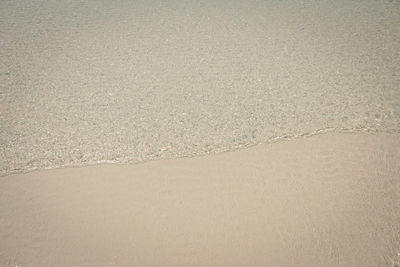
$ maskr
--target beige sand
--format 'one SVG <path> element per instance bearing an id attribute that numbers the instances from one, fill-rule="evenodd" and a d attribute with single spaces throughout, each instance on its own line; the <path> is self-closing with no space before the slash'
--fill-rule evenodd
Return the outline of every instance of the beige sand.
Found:
<path id="1" fill-rule="evenodd" d="M 135 165 L 105 165 L 42 171 L 8 176 L 0 178 L 0 266 L 237 266 L 394 266 L 399 263 L 400 243 L 400 136 L 387 134 L 327 134 L 250 148 L 218 155 L 153 162 Z"/>

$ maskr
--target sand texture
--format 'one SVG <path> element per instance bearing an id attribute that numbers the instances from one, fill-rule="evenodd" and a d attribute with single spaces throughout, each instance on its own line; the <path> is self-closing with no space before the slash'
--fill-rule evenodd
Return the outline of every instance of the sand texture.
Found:
<path id="1" fill-rule="evenodd" d="M 275 0 L 92 0 L 0 0 L 0 267 L 31 266 L 255 266 L 400 266 L 400 2 L 396 0 L 279 1 Z"/>
<path id="2" fill-rule="evenodd" d="M 398 266 L 400 257 L 400 135 L 380 134 L 325 134 L 210 156 L 149 162 L 135 165 L 104 165 L 41 171 L 2 177 L 0 185 L 0 266 L 9 266 L 228 266 Z"/>
<path id="3" fill-rule="evenodd" d="M 90 1 L 22 0 L 0 2 L 0 175 L 54 167 L 83 165 L 104 162 L 139 162 L 162 158 L 172 158 L 214 153 L 288 137 L 327 131 L 359 131 L 400 132 L 400 1 L 350 0 L 322 1 L 206 0 L 202 1 L 108 0 Z"/>

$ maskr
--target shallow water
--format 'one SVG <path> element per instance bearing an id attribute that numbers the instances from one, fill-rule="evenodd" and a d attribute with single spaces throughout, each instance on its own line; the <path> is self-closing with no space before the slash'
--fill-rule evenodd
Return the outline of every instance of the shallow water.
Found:
<path id="1" fill-rule="evenodd" d="M 0 7 L 0 175 L 36 169 L 92 164 L 100 162 L 138 162 L 161 158 L 182 157 L 215 153 L 296 136 L 328 131 L 359 131 L 400 132 L 400 4 L 396 1 L 344 1 L 309 3 L 294 1 L 167 1 L 100 1 L 84 3 L 74 0 L 69 2 L 49 1 L 1 1 Z"/>

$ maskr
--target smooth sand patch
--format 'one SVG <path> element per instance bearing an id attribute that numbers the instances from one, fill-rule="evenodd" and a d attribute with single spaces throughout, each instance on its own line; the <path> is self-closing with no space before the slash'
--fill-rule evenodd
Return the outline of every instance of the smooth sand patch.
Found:
<path id="1" fill-rule="evenodd" d="M 272 144 L 211 156 L 150 162 L 136 165 L 104 165 L 43 171 L 0 177 L 0 266 L 242 266 L 394 266 L 400 252 L 400 136 L 387 134 L 360 134 L 327 134 Z"/>

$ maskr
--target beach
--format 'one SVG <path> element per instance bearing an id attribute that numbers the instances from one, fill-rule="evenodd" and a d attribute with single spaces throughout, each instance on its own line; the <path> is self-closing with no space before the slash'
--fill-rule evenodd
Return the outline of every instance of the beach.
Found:
<path id="1" fill-rule="evenodd" d="M 400 1 L 326 1 L 219 0 L 185 1 L 138 0 L 94 1 L 22 0 L 0 2 L 0 266 L 400 266 L 400 35 Z"/>
<path id="2" fill-rule="evenodd" d="M 212 156 L 156 161 L 140 164 L 105 164 L 93 166 L 42 171 L 7 176 L 0 179 L 0 266 L 306 266 L 394 266 L 399 263 L 400 179 L 400 136 L 388 134 L 325 134 L 316 136 L 254 147 Z"/>

